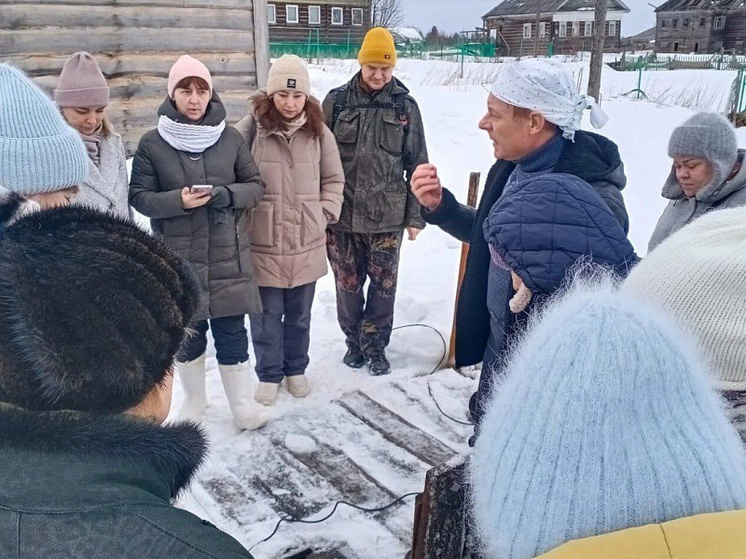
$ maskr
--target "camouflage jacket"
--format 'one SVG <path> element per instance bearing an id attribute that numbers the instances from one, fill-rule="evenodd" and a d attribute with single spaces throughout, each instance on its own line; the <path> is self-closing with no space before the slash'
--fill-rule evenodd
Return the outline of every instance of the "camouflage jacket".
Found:
<path id="1" fill-rule="evenodd" d="M 425 223 L 420 214 L 420 205 L 411 191 L 410 178 L 417 166 L 428 161 L 423 124 L 418 106 L 406 87 L 395 78 L 380 91 L 370 93 L 361 87 L 359 73 L 347 84 L 330 91 L 323 103 L 325 119 L 335 136 L 345 172 L 344 200 L 339 221 L 331 227 L 337 230 L 356 233 L 375 233 L 396 231 L 410 226 L 424 228 Z M 337 118 L 334 123 L 335 104 L 340 90 L 342 90 Z"/>

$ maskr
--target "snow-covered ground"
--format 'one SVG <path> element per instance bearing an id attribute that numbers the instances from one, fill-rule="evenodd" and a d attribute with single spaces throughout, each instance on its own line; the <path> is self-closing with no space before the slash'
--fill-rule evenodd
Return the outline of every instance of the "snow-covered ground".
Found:
<path id="1" fill-rule="evenodd" d="M 319 281 L 313 312 L 311 362 L 308 373 L 313 393 L 304 400 L 295 400 L 283 390 L 273 411 L 275 424 L 285 422 L 279 444 L 297 452 L 314 449 L 319 439 L 340 447 L 379 480 L 388 470 L 375 460 L 375 440 L 359 441 L 352 426 L 339 419 L 338 409 L 330 402 L 357 388 L 373 396 L 406 419 L 439 437 L 457 451 L 466 450 L 462 442 L 469 429 L 458 425 L 447 428 L 428 411 L 412 405 L 404 394 L 418 394 L 428 399 L 426 382 L 431 381 L 435 396 L 447 413 L 465 420 L 466 399 L 475 384 L 475 371 L 466 376 L 447 369 L 427 378 L 441 357 L 442 346 L 437 334 L 425 328 L 409 328 L 395 331 L 388 352 L 394 371 L 390 377 L 372 378 L 364 370 L 352 371 L 340 363 L 345 347 L 336 321 L 334 285 L 330 274 Z M 611 119 L 602 132 L 618 143 L 629 181 L 624 193 L 631 220 L 630 237 L 639 254 L 644 255 L 648 238 L 665 204 L 659 193 L 670 167 L 666 144 L 672 129 L 693 113 L 689 107 L 720 108 L 735 75 L 729 72 L 703 71 L 658 72 L 647 74 L 643 90 L 671 93 L 662 103 L 626 99 L 619 95 L 637 85 L 636 73 L 617 73 L 606 68 L 603 78 L 603 107 Z M 487 93 L 481 85 L 492 80 L 499 69 L 492 64 L 465 64 L 465 78 L 459 79 L 459 64 L 436 61 L 402 60 L 396 74 L 411 88 L 424 116 L 430 157 L 445 184 L 464 201 L 469 171 L 481 171 L 483 181 L 493 160 L 491 144 L 476 124 L 485 110 Z M 402 252 L 395 326 L 419 323 L 430 325 L 448 337 L 452 318 L 460 244 L 435 227 L 428 227 L 414 243 L 406 241 Z M 406 536 L 411 529 L 413 499 L 390 511 L 389 531 L 383 531 L 365 514 L 344 508 L 328 522 L 318 525 L 283 525 L 273 539 L 252 549 L 256 559 L 278 558 L 309 538 L 346 548 L 359 558 L 400 557 L 407 551 Z M 266 438 L 256 433 L 239 433 L 232 425 L 216 367 L 212 346 L 208 354 L 208 407 L 206 426 L 214 450 L 199 479 L 203 481 L 216 476 L 226 464 L 243 469 L 249 475 L 281 477 L 283 472 L 266 472 Z M 253 509 L 245 518 L 256 519 L 249 524 L 240 523 L 241 512 L 227 515 L 198 484 L 180 505 L 206 517 L 250 547 L 271 533 L 278 518 L 268 502 L 251 498 L 244 505 Z M 314 93 L 321 99 L 330 88 L 346 82 L 356 69 L 353 61 L 331 61 L 310 67 Z M 387 490 L 396 495 L 422 489 L 425 467 L 415 465 L 383 480 Z M 307 488 L 315 499 L 332 501 L 338 499 L 321 488 Z M 588 78 L 585 63 L 572 63 L 572 68 L 578 78 Z M 177 409 L 182 396 L 177 384 L 173 409 Z M 746 144 L 746 130 L 738 131 L 742 146 Z M 386 502 L 369 502 L 368 506 L 382 505 Z"/>

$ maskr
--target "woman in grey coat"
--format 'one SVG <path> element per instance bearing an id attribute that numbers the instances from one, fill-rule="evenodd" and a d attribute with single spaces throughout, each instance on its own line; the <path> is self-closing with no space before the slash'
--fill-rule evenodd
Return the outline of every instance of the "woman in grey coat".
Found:
<path id="1" fill-rule="evenodd" d="M 131 211 L 128 201 L 128 184 L 125 154 L 121 136 L 114 132 L 111 123 L 105 118 L 105 109 L 109 102 L 109 89 L 104 76 L 96 61 L 89 53 L 80 51 L 74 54 L 67 60 L 60 75 L 54 94 L 55 100 L 64 118 L 81 136 L 89 157 L 89 171 L 86 180 L 78 185 L 78 191 L 71 201 L 71 205 L 84 205 L 112 213 L 124 218 L 131 218 Z"/>
<path id="2" fill-rule="evenodd" d="M 660 218 L 649 242 L 648 252 L 676 231 L 709 211 L 746 205 L 746 166 L 744 162 L 746 150 L 738 148 L 734 127 L 721 115 L 711 112 L 703 112 L 694 115 L 673 131 L 669 144 L 669 155 L 674 160 L 670 174 L 662 190 L 662 196 L 670 201 Z"/>
<path id="3" fill-rule="evenodd" d="M 251 394 L 247 331 L 244 323 L 246 313 L 261 312 L 262 308 L 252 263 L 249 234 L 251 209 L 263 198 L 264 185 L 248 145 L 237 131 L 225 124 L 226 110 L 214 90 L 209 70 L 200 62 L 190 56 L 182 56 L 171 69 L 168 82 L 168 96 L 159 109 L 158 128 L 147 132 L 141 139 L 134 159 L 130 187 L 130 204 L 150 219 L 153 231 L 163 237 L 179 255 L 191 263 L 205 292 L 204 303 L 195 316 L 194 333 L 185 343 L 177 356 L 178 371 L 185 394 L 185 400 L 178 417 L 200 422 L 206 406 L 205 382 L 207 330 L 212 329 L 218 366 L 235 424 L 241 429 L 255 429 L 269 421 L 269 415 L 254 402 Z"/>

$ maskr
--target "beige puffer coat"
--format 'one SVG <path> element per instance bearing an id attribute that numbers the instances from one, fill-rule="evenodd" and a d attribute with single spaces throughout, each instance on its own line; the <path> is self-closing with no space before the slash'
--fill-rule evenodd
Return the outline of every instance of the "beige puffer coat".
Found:
<path id="1" fill-rule="evenodd" d="M 253 212 L 250 240 L 258 284 L 263 287 L 292 288 L 316 281 L 327 273 L 326 248 L 326 227 L 339 219 L 343 199 L 344 177 L 342 165 L 334 136 L 327 127 L 320 138 L 314 138 L 305 126 L 293 134 L 289 142 L 281 131 L 271 131 L 258 126 L 252 113 L 238 123 L 237 128 L 244 138 L 252 144 L 252 153 L 267 186 L 262 200 Z"/>

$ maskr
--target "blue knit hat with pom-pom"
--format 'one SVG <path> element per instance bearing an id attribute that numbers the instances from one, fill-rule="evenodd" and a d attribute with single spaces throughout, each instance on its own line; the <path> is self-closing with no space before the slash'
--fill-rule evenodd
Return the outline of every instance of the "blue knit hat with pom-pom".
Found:
<path id="1" fill-rule="evenodd" d="M 705 371 L 681 334 L 654 312 L 608 289 L 596 291 L 580 286 L 549 307 L 517 348 L 505 382 L 495 389 L 483 420 L 472 463 L 474 519 L 487 556 L 503 559 L 530 559 L 570 541 L 699 514 L 746 508 L 746 457 L 733 427 L 728 422 Z"/>
<path id="2" fill-rule="evenodd" d="M 11 192 L 22 195 L 28 195 L 52 192 L 82 183 L 87 177 L 89 166 L 87 152 L 79 134 L 66 123 L 52 100 L 20 70 L 8 64 L 0 64 L 0 186 Z"/>

